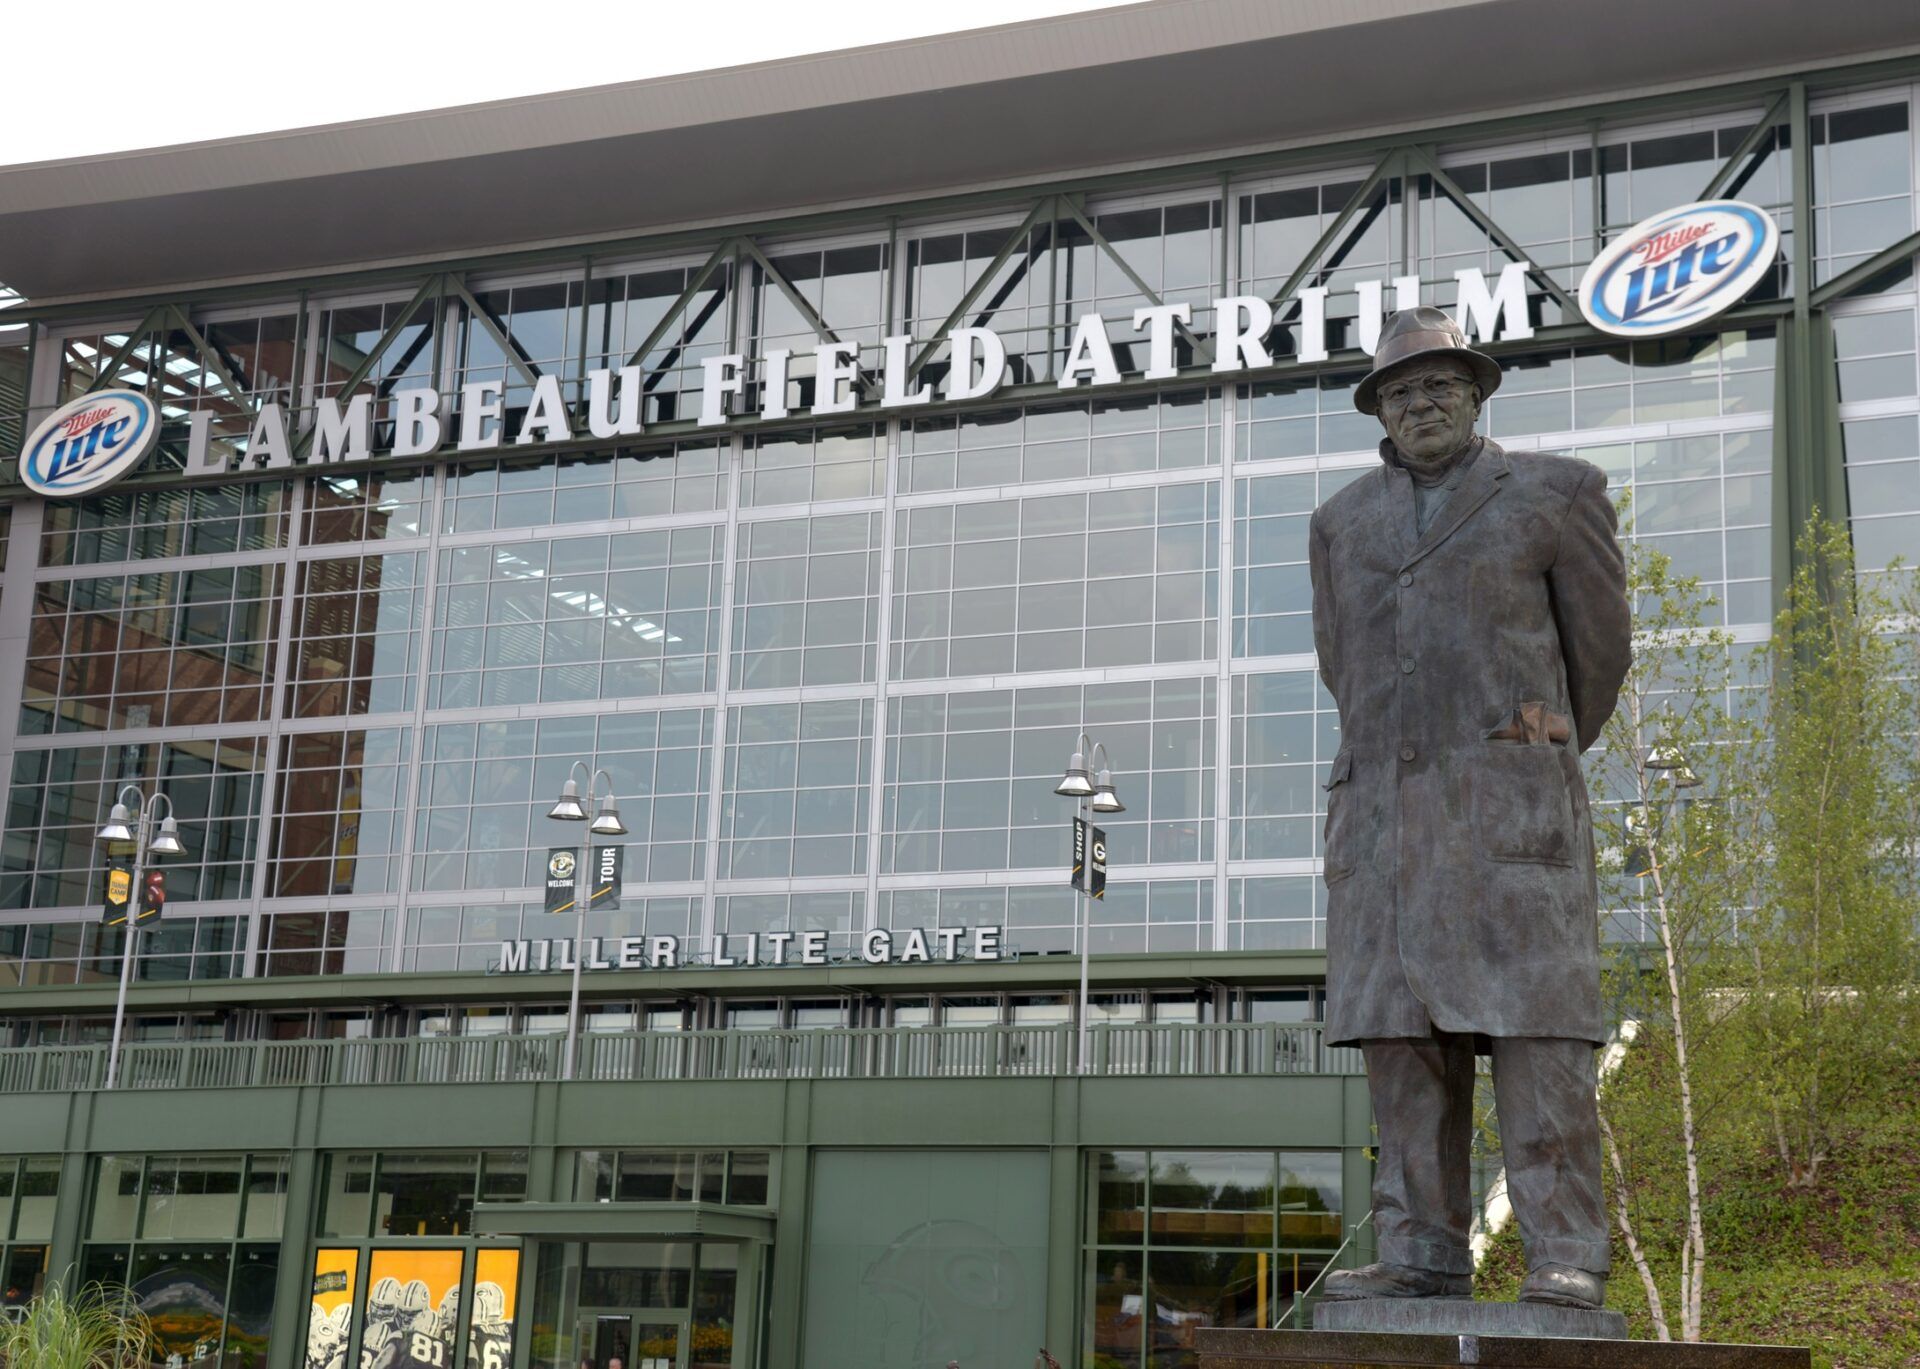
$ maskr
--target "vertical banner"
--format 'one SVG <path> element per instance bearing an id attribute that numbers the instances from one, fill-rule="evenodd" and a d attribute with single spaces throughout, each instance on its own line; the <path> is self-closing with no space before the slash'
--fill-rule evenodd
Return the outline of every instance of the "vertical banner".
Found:
<path id="1" fill-rule="evenodd" d="M 463 1251 L 456 1249 L 386 1249 L 373 1251 L 368 1267 L 368 1290 L 359 1369 L 454 1369 L 460 1313 L 459 1300 Z"/>
<path id="2" fill-rule="evenodd" d="M 466 1369 L 512 1369 L 516 1290 L 519 1276 L 520 1251 L 516 1249 L 482 1249 L 476 1253 L 471 1315 L 468 1331 Z"/>
<path id="3" fill-rule="evenodd" d="M 550 848 L 545 870 L 545 911 L 550 914 L 573 911 L 576 891 L 575 883 L 578 854 L 571 848 Z"/>
<path id="4" fill-rule="evenodd" d="M 107 870 L 106 890 L 103 904 L 102 923 L 108 926 L 124 926 L 129 919 L 132 890 L 132 876 L 130 863 L 125 857 L 110 857 Z"/>
<path id="5" fill-rule="evenodd" d="M 1071 887 L 1096 899 L 1103 898 L 1107 874 L 1107 834 L 1086 819 L 1077 816 L 1073 819 Z"/>
<path id="6" fill-rule="evenodd" d="M 359 1254 L 355 1249 L 322 1249 L 316 1251 L 304 1369 L 344 1369 L 351 1336 L 351 1320 L 356 1290 Z"/>
<path id="7" fill-rule="evenodd" d="M 165 873 L 158 869 L 151 869 L 144 872 L 141 879 L 140 900 L 137 922 L 143 924 L 161 915 L 166 901 Z"/>
<path id="8" fill-rule="evenodd" d="M 594 848 L 588 910 L 617 910 L 620 906 L 620 891 L 623 875 L 624 846 L 608 845 Z"/>

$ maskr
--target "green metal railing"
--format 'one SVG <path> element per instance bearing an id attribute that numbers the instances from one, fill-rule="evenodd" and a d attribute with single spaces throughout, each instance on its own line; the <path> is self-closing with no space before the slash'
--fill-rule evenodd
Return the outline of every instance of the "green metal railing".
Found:
<path id="1" fill-rule="evenodd" d="M 1296 1289 L 1292 1294 L 1290 1303 L 1273 1324 L 1273 1329 L 1285 1329 L 1290 1321 L 1294 1330 L 1308 1329 L 1311 1310 L 1320 1300 L 1318 1291 L 1328 1274 L 1346 1266 L 1341 1263 L 1348 1251 L 1356 1246 L 1362 1230 L 1372 1223 L 1374 1211 L 1370 1208 L 1362 1219 L 1348 1228 L 1346 1237 L 1327 1262 L 1304 1289 Z"/>
<path id="2" fill-rule="evenodd" d="M 1059 1023 L 1035 1026 L 909 1027 L 843 1029 L 666 1031 L 584 1035 L 580 1040 L 579 1080 L 604 1082 L 842 1078 L 897 1079 L 1070 1076 L 1076 1073 L 1074 1027 Z M 544 1082 L 561 1078 L 565 1037 L 552 1036 L 419 1037 L 359 1040 L 132 1043 L 123 1048 L 118 1088 L 129 1089 L 221 1089 L 267 1086 Z M 1365 1073 L 1357 1048 L 1325 1046 L 1317 1024 L 1128 1024 L 1093 1028 L 1089 1074 L 1100 1076 L 1195 1076 L 1356 1075 Z M 94 1090 L 104 1087 L 106 1046 L 0 1049 L 0 1094 Z"/>

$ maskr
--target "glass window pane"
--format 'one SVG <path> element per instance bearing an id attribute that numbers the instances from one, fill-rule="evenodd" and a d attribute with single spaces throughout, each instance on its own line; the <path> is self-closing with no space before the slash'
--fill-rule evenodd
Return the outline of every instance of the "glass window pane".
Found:
<path id="1" fill-rule="evenodd" d="M 322 1215 L 319 1234 L 326 1236 L 367 1236 L 371 1220 L 374 1156 L 369 1153 L 329 1155 L 326 1159 L 326 1176 L 323 1184 Z"/>
<path id="2" fill-rule="evenodd" d="M 621 1152 L 616 1197 L 619 1202 L 691 1202 L 696 1196 L 696 1180 L 699 1156 L 697 1152 L 638 1152 Z"/>
<path id="3" fill-rule="evenodd" d="M 456 1362 L 458 1304 L 464 1252 L 457 1249 L 382 1249 L 373 1251 L 368 1265 L 368 1290 L 361 1352 L 369 1364 L 401 1364 L 411 1369 L 453 1369 Z"/>
<path id="4" fill-rule="evenodd" d="M 89 1236 L 96 1240 L 129 1239 L 135 1234 L 143 1159 L 136 1157 L 104 1156 L 97 1163 Z"/>
<path id="5" fill-rule="evenodd" d="M 344 1369 L 351 1336 L 354 1310 L 357 1305 L 359 1253 L 356 1249 L 323 1249 L 316 1250 L 306 1342 L 305 1369 Z"/>
<path id="6" fill-rule="evenodd" d="M 7 1252 L 5 1270 L 0 1272 L 0 1309 L 23 1306 L 41 1293 L 46 1279 L 49 1251 L 45 1245 L 15 1245 Z"/>
<path id="7" fill-rule="evenodd" d="M 288 1181 L 288 1162 L 285 1156 L 254 1155 L 250 1158 L 242 1238 L 251 1239 L 277 1238 L 283 1230 Z"/>
<path id="8" fill-rule="evenodd" d="M 278 1275 L 279 1245 L 275 1243 L 237 1246 L 234 1255 L 222 1369 L 265 1369 L 269 1352 L 273 1305 Z"/>
<path id="9" fill-rule="evenodd" d="M 239 1225 L 242 1156 L 157 1156 L 150 1158 L 140 1234 L 145 1238 L 232 1237 Z"/>
<path id="10" fill-rule="evenodd" d="M 137 1303 L 150 1321 L 155 1341 L 154 1363 L 171 1369 L 212 1369 L 218 1362 L 226 1320 L 228 1283 L 233 1246 L 226 1244 L 170 1244 L 137 1246 L 131 1284 Z"/>
<path id="11" fill-rule="evenodd" d="M 764 1206 L 768 1202 L 770 1157 L 767 1151 L 736 1151 L 730 1155 L 727 1184 L 726 1203 L 734 1205 Z"/>
<path id="12" fill-rule="evenodd" d="M 1096 1159 L 1094 1231 L 1100 1244 L 1138 1245 L 1143 1242 L 1146 1225 L 1148 1161 L 1145 1152 L 1101 1152 Z"/>
<path id="13" fill-rule="evenodd" d="M 481 1202 L 507 1202 L 524 1200 L 527 1194 L 528 1172 L 528 1156 L 525 1150 L 487 1152 L 483 1158 L 483 1166 L 480 1198 Z"/>
<path id="14" fill-rule="evenodd" d="M 1341 1177 L 1342 1155 L 1337 1151 L 1306 1152 L 1289 1151 L 1281 1153 L 1279 1202 L 1280 1220 L 1279 1242 L 1282 1247 L 1328 1250 L 1337 1249 L 1342 1236 Z"/>
<path id="15" fill-rule="evenodd" d="M 469 1152 L 442 1154 L 383 1154 L 379 1165 L 375 1233 L 400 1236 L 459 1235 L 470 1229 L 478 1156 Z"/>
<path id="16" fill-rule="evenodd" d="M 516 1249 L 487 1249 L 476 1252 L 472 1303 L 468 1328 L 466 1369 L 511 1369 L 520 1259 L 520 1251 Z"/>
<path id="17" fill-rule="evenodd" d="M 1153 1152 L 1151 1180 L 1149 1240 L 1152 1245 L 1205 1246 L 1267 1246 L 1273 1240 L 1274 1190 L 1274 1156 L 1269 1152 Z"/>
<path id="18" fill-rule="evenodd" d="M 15 1240 L 42 1241 L 50 1240 L 52 1236 L 60 1173 L 60 1161 L 52 1156 L 26 1159 L 21 1170 L 13 1233 Z"/>

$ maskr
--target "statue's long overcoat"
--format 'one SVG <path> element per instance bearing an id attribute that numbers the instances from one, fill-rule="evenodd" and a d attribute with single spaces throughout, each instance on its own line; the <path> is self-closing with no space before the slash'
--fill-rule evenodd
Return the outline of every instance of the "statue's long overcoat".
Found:
<path id="1" fill-rule="evenodd" d="M 1452 1032 L 1603 1040 L 1593 842 L 1580 759 L 1612 713 L 1631 657 L 1624 564 L 1603 471 L 1581 459 L 1502 449 L 1488 440 L 1423 536 L 1416 537 L 1412 481 L 1385 443 L 1382 465 L 1330 497 L 1312 518 L 1310 544 L 1314 627 L 1320 672 L 1340 711 L 1343 745 L 1329 771 L 1324 855 L 1328 897 L 1328 1040 L 1335 1042 Z M 1490 739 L 1527 702 L 1572 721 L 1568 742 Z"/>

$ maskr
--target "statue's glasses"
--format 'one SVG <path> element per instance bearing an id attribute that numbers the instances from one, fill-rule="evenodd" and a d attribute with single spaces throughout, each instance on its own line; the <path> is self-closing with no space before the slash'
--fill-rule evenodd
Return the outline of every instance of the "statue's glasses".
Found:
<path id="1" fill-rule="evenodd" d="M 1404 408 L 1412 402 L 1415 392 L 1420 391 L 1437 403 L 1444 402 L 1459 393 L 1471 388 L 1473 382 L 1455 375 L 1440 373 L 1423 377 L 1416 381 L 1402 381 L 1380 387 L 1377 398 L 1382 406 L 1394 409 Z"/>

